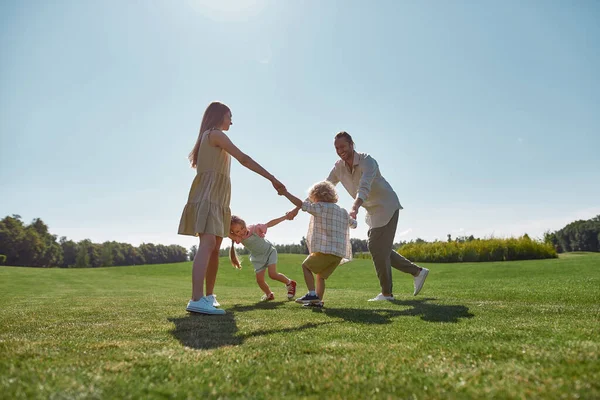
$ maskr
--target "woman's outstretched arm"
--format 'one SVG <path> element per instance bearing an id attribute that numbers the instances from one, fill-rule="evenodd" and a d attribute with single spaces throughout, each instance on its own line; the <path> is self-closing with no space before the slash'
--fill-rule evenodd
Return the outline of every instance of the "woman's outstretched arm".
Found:
<path id="1" fill-rule="evenodd" d="M 221 148 L 229 153 L 233 157 L 238 160 L 241 164 L 247 168 L 269 180 L 281 196 L 286 189 L 284 185 L 265 169 L 248 155 L 244 153 L 236 146 L 231 141 L 221 130 L 215 130 L 210 133 L 209 141 L 211 145 Z"/>

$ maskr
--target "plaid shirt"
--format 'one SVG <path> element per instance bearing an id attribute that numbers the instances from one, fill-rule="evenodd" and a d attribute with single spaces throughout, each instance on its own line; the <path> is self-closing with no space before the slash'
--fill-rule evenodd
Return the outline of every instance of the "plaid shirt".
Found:
<path id="1" fill-rule="evenodd" d="M 350 242 L 349 227 L 356 228 L 357 222 L 349 216 L 348 212 L 334 203 L 318 202 L 313 204 L 309 201 L 305 201 L 302 206 L 302 210 L 311 214 L 307 238 L 307 242 L 309 253 L 322 252 L 320 253 L 330 254 L 342 257 L 342 263 L 352 260 L 352 248 Z"/>

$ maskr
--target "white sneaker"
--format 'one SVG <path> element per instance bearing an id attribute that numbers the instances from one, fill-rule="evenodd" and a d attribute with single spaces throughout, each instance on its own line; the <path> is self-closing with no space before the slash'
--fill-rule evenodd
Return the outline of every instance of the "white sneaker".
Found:
<path id="1" fill-rule="evenodd" d="M 215 315 L 222 315 L 226 313 L 225 310 L 215 308 L 212 304 L 212 300 L 205 296 L 196 301 L 190 300 L 187 305 L 186 310 L 190 312 Z"/>
<path id="2" fill-rule="evenodd" d="M 375 297 L 367 301 L 390 301 L 394 300 L 394 299 L 393 295 L 389 296 L 385 296 L 381 293 Z"/>
<path id="3" fill-rule="evenodd" d="M 428 275 L 429 271 L 427 268 L 422 268 L 418 276 L 414 277 L 414 294 L 412 295 L 416 296 L 421 290 Z"/>
<path id="4" fill-rule="evenodd" d="M 219 307 L 221 306 L 219 302 L 216 299 L 216 295 L 214 294 L 213 294 L 205 296 L 210 300 L 208 301 L 212 301 L 213 308 L 214 307 Z"/>

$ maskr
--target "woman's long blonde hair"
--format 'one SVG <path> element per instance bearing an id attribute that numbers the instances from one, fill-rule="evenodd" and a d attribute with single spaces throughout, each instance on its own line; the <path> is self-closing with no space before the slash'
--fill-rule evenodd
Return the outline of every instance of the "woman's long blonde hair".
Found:
<path id="1" fill-rule="evenodd" d="M 231 111 L 228 106 L 218 101 L 214 101 L 209 104 L 204 113 L 199 132 L 197 140 L 191 152 L 189 153 L 188 158 L 192 168 L 196 168 L 202 133 L 210 129 L 220 126 L 223 122 L 226 113 Z"/>
<path id="2" fill-rule="evenodd" d="M 242 269 L 242 266 L 236 251 L 235 250 L 234 245 L 234 241 L 232 238 L 231 245 L 229 255 L 230 260 L 232 265 L 233 266 L 238 269 Z M 231 224 L 229 225 L 237 224 L 242 225 L 244 228 L 246 225 L 245 221 L 239 217 L 232 214 L 231 219 Z"/>

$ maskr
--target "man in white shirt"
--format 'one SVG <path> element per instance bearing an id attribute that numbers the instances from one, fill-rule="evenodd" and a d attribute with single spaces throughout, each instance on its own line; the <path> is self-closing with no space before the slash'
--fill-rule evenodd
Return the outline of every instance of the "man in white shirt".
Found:
<path id="1" fill-rule="evenodd" d="M 354 150 L 354 143 L 351 136 L 346 132 L 340 132 L 335 137 L 334 143 L 339 159 L 334 166 L 327 180 L 335 185 L 341 182 L 345 189 L 355 200 L 350 213 L 351 218 L 356 219 L 360 206 L 366 209 L 366 223 L 370 228 L 368 232 L 368 245 L 381 287 L 381 293 L 368 301 L 394 300 L 391 266 L 414 277 L 414 296 L 421 291 L 429 270 L 416 265 L 393 250 L 393 243 L 398 221 L 399 211 L 402 207 L 395 192 L 381 174 L 377 163 L 372 157 L 365 153 L 359 153 Z"/>

